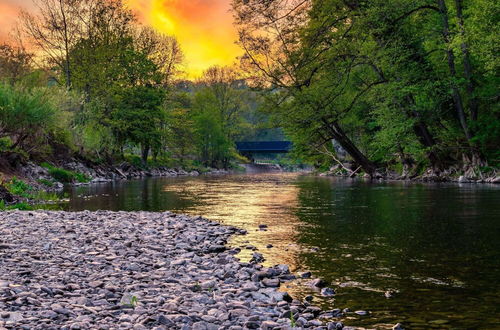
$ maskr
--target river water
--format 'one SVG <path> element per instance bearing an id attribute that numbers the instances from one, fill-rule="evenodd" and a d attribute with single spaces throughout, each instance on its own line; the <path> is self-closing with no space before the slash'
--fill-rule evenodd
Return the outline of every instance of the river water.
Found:
<path id="1" fill-rule="evenodd" d="M 500 187 L 491 185 L 425 184 L 393 182 L 375 183 L 346 179 L 318 177 L 295 174 L 274 173 L 270 174 L 239 175 L 187 178 L 160 178 L 69 188 L 70 201 L 62 207 L 68 210 L 128 210 L 171 211 L 203 216 L 227 224 L 247 229 L 248 235 L 235 237 L 229 244 L 242 247 L 241 259 L 247 261 L 252 252 L 245 246 L 252 245 L 265 255 L 267 265 L 287 263 L 293 271 L 310 271 L 316 276 L 330 281 L 337 292 L 334 298 L 322 298 L 320 294 L 299 282 L 291 283 L 282 288 L 298 299 L 310 294 L 315 296 L 314 303 L 325 308 L 346 308 L 369 311 L 369 316 L 351 315 L 343 320 L 346 325 L 381 329 L 388 328 L 400 321 L 409 329 L 492 329 L 500 327 Z M 260 224 L 268 225 L 268 231 L 258 230 Z M 389 291 L 393 297 L 384 296 Z"/>

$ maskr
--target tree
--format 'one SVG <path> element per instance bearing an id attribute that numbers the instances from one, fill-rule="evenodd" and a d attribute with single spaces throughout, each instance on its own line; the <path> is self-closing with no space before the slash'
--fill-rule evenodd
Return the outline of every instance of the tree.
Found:
<path id="1" fill-rule="evenodd" d="M 124 142 L 128 142 L 141 146 L 141 158 L 144 164 L 147 164 L 148 157 L 151 149 L 156 150 L 160 149 L 162 141 L 163 130 L 165 118 L 165 114 L 162 107 L 164 100 L 164 91 L 148 86 L 137 86 L 126 89 L 120 94 L 118 104 L 114 109 L 110 123 L 115 135 L 119 137 Z"/>
<path id="2" fill-rule="evenodd" d="M 18 81 L 24 76 L 28 74 L 31 70 L 33 55 L 25 50 L 23 47 L 15 47 L 5 43 L 0 45 L 0 79 L 4 79 L 10 83 L 13 84 Z"/>
<path id="3" fill-rule="evenodd" d="M 467 3 L 457 0 L 420 0 L 328 1 L 234 0 L 233 5 L 240 30 L 240 42 L 246 52 L 242 60 L 243 66 L 252 69 L 258 83 L 273 90 L 270 99 L 275 117 L 299 147 L 334 156 L 329 142 L 333 138 L 346 150 L 355 163 L 371 176 L 376 175 L 375 166 L 389 166 L 397 158 L 405 166 L 419 164 L 412 172 L 416 175 L 419 166 L 426 161 L 438 172 L 464 158 L 464 166 L 482 166 L 484 150 L 491 150 L 492 141 L 498 136 L 498 107 L 485 103 L 488 96 L 492 102 L 493 75 L 486 65 L 495 67 L 485 54 L 493 54 L 489 45 L 481 55 L 477 36 L 472 36 L 468 31 L 482 32 L 481 38 L 488 40 L 490 34 L 481 25 L 485 12 L 478 13 L 477 8 L 487 8 L 498 14 L 498 6 L 486 4 L 482 1 Z M 486 117 L 491 124 L 479 125 Z"/>
<path id="4" fill-rule="evenodd" d="M 195 145 L 198 152 L 198 156 L 200 160 L 205 166 L 217 168 L 228 167 L 232 151 L 232 142 L 228 137 L 224 129 L 224 124 L 221 118 L 221 113 L 215 96 L 208 89 L 203 89 L 194 94 L 193 105 L 191 115 L 193 119 L 195 138 Z"/>
<path id="5" fill-rule="evenodd" d="M 34 15 L 26 11 L 21 12 L 21 19 L 24 33 L 29 37 L 30 41 L 43 55 L 48 64 L 58 67 L 64 74 L 65 87 L 70 88 L 72 84 L 72 64 L 70 58 L 70 51 L 82 34 L 85 26 L 81 19 L 86 7 L 90 4 L 88 1 L 80 0 L 33 0 L 38 15 Z"/>
<path id="6" fill-rule="evenodd" d="M 169 87 L 175 77 L 181 72 L 179 67 L 183 60 L 183 54 L 180 46 L 176 38 L 159 33 L 148 27 L 141 27 L 136 33 L 134 39 L 136 44 L 135 48 L 139 51 L 145 53 L 148 57 L 157 67 L 161 75 L 161 82 L 165 87 Z"/>

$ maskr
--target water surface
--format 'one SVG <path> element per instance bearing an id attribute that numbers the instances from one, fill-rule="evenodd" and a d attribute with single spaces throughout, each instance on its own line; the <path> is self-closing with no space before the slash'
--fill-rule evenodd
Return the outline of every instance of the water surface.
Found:
<path id="1" fill-rule="evenodd" d="M 252 251 L 244 248 L 248 245 L 256 246 L 265 256 L 267 265 L 282 263 L 290 265 L 293 271 L 311 271 L 314 275 L 330 281 L 338 294 L 333 298 L 324 298 L 301 283 L 292 283 L 283 288 L 296 298 L 302 298 L 309 294 L 315 295 L 315 303 L 327 308 L 346 308 L 369 311 L 367 318 L 353 315 L 343 320 L 347 325 L 384 329 L 400 321 L 409 329 L 431 328 L 444 329 L 489 329 L 500 328 L 500 223 L 500 187 L 491 185 L 478 185 L 394 183 L 372 183 L 347 179 L 324 178 L 294 174 L 255 174 L 189 178 L 160 178 L 69 188 L 70 202 L 63 207 L 69 210 L 127 210 L 172 211 L 203 216 L 227 224 L 247 229 L 248 235 L 235 237 L 230 244 L 243 247 L 240 258 L 247 261 Z M 259 223 L 268 225 L 268 231 L 258 231 Z M 392 298 L 385 298 L 386 291 L 394 293 Z"/>

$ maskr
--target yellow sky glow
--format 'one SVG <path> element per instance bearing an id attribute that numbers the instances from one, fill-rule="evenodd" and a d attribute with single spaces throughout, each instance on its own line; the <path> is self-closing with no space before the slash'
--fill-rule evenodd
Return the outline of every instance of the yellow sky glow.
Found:
<path id="1" fill-rule="evenodd" d="M 180 43 L 184 53 L 186 77 L 192 79 L 198 78 L 209 67 L 215 65 L 225 66 L 233 64 L 238 56 L 242 55 L 242 50 L 236 45 L 237 35 L 230 9 L 230 0 L 124 0 L 127 5 L 135 12 L 142 23 L 151 26 L 159 32 L 175 36 Z M 8 33 L 15 23 L 21 8 L 32 10 L 32 0 L 0 0 L 0 42 L 5 41 Z"/>
<path id="2" fill-rule="evenodd" d="M 233 23 L 232 15 L 229 11 L 230 7 L 230 0 L 128 0 L 127 3 L 143 23 L 151 26 L 158 31 L 176 37 L 180 43 L 184 53 L 185 63 L 185 70 L 187 77 L 192 79 L 200 77 L 204 70 L 215 65 L 225 66 L 233 64 L 242 51 L 235 43 L 237 36 Z"/>

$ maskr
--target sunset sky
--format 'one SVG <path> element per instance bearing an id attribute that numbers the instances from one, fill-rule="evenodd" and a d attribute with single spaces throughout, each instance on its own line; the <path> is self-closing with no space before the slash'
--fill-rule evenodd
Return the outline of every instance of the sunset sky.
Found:
<path id="1" fill-rule="evenodd" d="M 232 24 L 232 16 L 230 12 L 230 0 L 124 0 L 138 16 L 141 22 L 150 25 L 157 30 L 164 33 L 176 36 L 182 46 L 185 56 L 185 70 L 189 78 L 199 77 L 204 70 L 213 65 L 231 65 L 242 52 L 235 43 L 237 37 L 236 32 Z M 31 9 L 31 0 L 0 0 L 0 40 L 5 40 L 9 31 L 15 23 L 20 8 Z"/>

